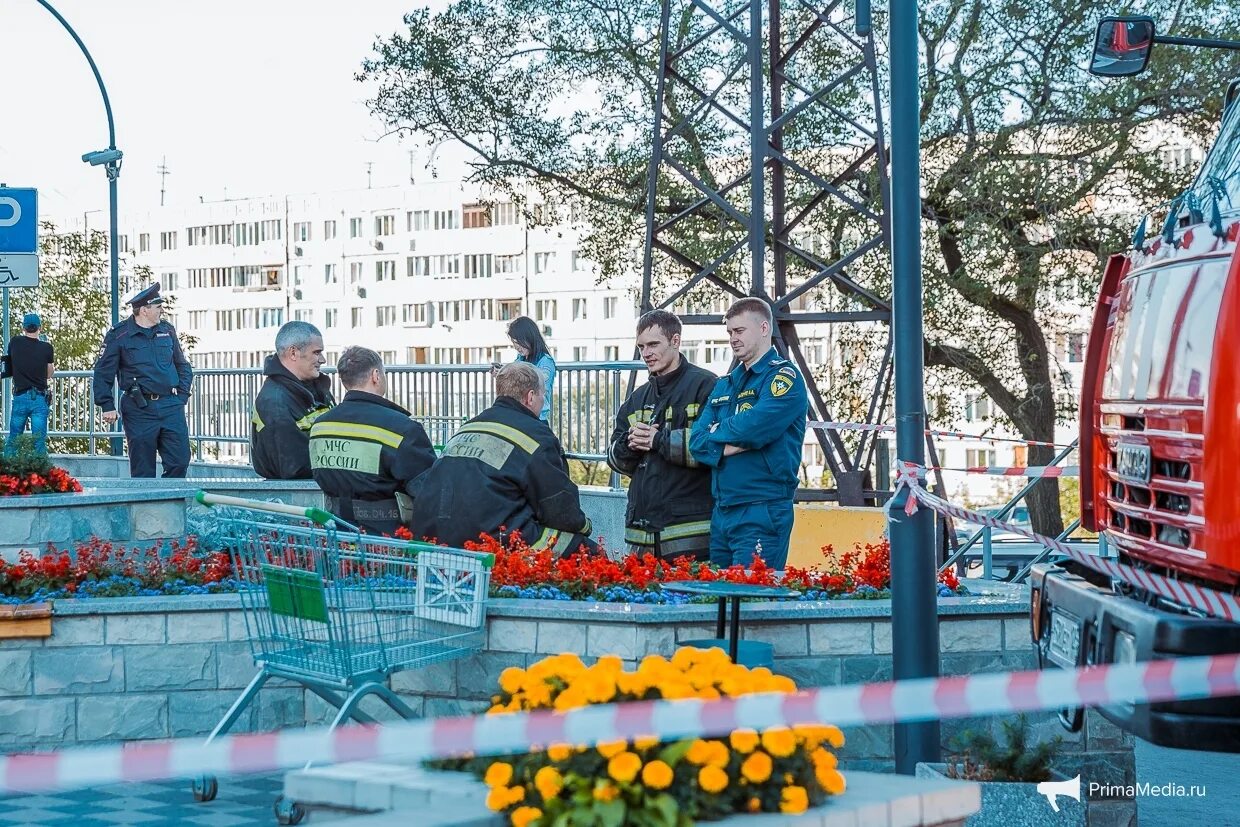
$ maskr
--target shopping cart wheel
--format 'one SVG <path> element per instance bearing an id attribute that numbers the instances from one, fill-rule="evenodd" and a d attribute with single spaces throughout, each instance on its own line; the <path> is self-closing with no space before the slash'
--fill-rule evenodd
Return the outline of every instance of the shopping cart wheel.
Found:
<path id="1" fill-rule="evenodd" d="M 300 804 L 288 800 L 282 795 L 277 797 L 273 807 L 277 821 L 281 825 L 295 825 L 300 823 L 304 818 L 306 814 L 305 810 Z"/>
<path id="2" fill-rule="evenodd" d="M 216 777 L 203 775 L 195 778 L 192 782 L 192 790 L 195 800 L 201 802 L 207 802 L 215 799 L 218 792 L 218 783 Z"/>

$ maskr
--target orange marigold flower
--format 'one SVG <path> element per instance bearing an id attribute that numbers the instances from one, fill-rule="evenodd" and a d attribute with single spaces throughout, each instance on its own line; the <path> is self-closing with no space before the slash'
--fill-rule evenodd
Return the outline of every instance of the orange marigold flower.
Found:
<path id="1" fill-rule="evenodd" d="M 773 727 L 763 732 L 761 736 L 762 747 L 773 756 L 781 758 L 790 756 L 796 750 L 797 742 L 791 730 L 786 727 Z"/>
<path id="2" fill-rule="evenodd" d="M 554 767 L 544 766 L 537 771 L 533 783 L 544 800 L 548 801 L 558 796 L 564 784 L 564 780 L 561 774 Z"/>
<path id="3" fill-rule="evenodd" d="M 524 669 L 517 667 L 509 667 L 504 669 L 499 678 L 499 684 L 501 689 L 506 693 L 513 694 L 521 691 L 525 684 L 526 680 L 526 673 Z"/>
<path id="4" fill-rule="evenodd" d="M 619 788 L 609 781 L 600 780 L 596 785 L 593 791 L 593 796 L 595 800 L 606 803 L 614 800 L 619 796 L 620 792 Z"/>
<path id="5" fill-rule="evenodd" d="M 625 751 L 610 759 L 607 767 L 608 775 L 617 782 L 624 783 L 632 782 L 642 767 L 642 760 L 634 753 Z"/>
<path id="6" fill-rule="evenodd" d="M 572 756 L 573 752 L 572 747 L 566 744 L 552 744 L 547 751 L 549 759 L 556 762 L 562 762 L 567 760 Z"/>
<path id="7" fill-rule="evenodd" d="M 759 745 L 759 737 L 757 732 L 751 729 L 737 729 L 731 733 L 729 741 L 733 749 L 743 754 L 749 754 Z"/>
<path id="8" fill-rule="evenodd" d="M 756 784 L 762 783 L 769 779 L 773 768 L 773 762 L 769 755 L 760 751 L 755 751 L 746 758 L 741 767 L 742 775 L 750 782 Z"/>
<path id="9" fill-rule="evenodd" d="M 826 725 L 824 728 L 824 736 L 826 741 L 835 749 L 841 748 L 845 742 L 845 738 L 839 727 L 832 725 Z"/>
<path id="10" fill-rule="evenodd" d="M 803 813 L 808 807 L 808 794 L 804 787 L 793 785 L 784 788 L 781 793 L 780 811 L 787 813 Z"/>
<path id="11" fill-rule="evenodd" d="M 543 814 L 541 810 L 537 808 L 528 806 L 523 806 L 514 811 L 510 816 L 513 827 L 527 827 L 540 818 Z"/>
<path id="12" fill-rule="evenodd" d="M 638 736 L 634 741 L 634 747 L 639 750 L 647 750 L 652 749 L 660 745 L 661 741 L 658 736 Z"/>
<path id="13" fill-rule="evenodd" d="M 815 776 L 819 783 L 828 794 L 833 795 L 838 795 L 843 793 L 846 788 L 846 783 L 843 775 L 835 769 L 823 766 L 815 767 Z"/>
<path id="14" fill-rule="evenodd" d="M 718 793 L 727 788 L 729 781 L 727 773 L 719 767 L 708 765 L 701 768 L 698 774 L 698 783 L 702 790 L 710 794 Z"/>
<path id="15" fill-rule="evenodd" d="M 628 746 L 627 741 L 622 740 L 611 742 L 600 742 L 597 746 L 598 752 L 605 758 L 609 759 L 614 757 L 627 750 Z"/>
<path id="16" fill-rule="evenodd" d="M 748 812 L 755 813 L 761 811 L 761 800 L 757 797 L 751 797 L 747 803 L 747 808 Z"/>
<path id="17" fill-rule="evenodd" d="M 661 760 L 655 760 L 648 763 L 642 770 L 641 776 L 643 784 L 653 789 L 660 790 L 665 789 L 671 785 L 673 778 L 673 772 L 670 766 Z"/>
<path id="18" fill-rule="evenodd" d="M 488 768 L 484 778 L 486 785 L 492 788 L 505 787 L 509 784 L 513 776 L 513 768 L 510 764 L 503 762 L 494 762 Z"/>

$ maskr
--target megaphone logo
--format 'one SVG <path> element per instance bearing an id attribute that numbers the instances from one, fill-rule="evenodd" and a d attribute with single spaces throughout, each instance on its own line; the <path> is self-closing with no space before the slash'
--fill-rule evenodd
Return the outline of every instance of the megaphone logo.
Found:
<path id="1" fill-rule="evenodd" d="M 1036 789 L 1037 793 L 1045 796 L 1054 812 L 1059 812 L 1057 801 L 1057 796 L 1067 796 L 1079 802 L 1081 797 L 1081 785 L 1079 775 L 1072 779 L 1061 781 L 1049 781 L 1039 782 Z"/>

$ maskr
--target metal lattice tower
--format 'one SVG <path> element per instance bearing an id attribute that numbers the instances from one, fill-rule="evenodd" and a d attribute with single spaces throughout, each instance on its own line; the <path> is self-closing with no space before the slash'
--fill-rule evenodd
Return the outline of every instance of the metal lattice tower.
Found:
<path id="1" fill-rule="evenodd" d="M 809 384 L 812 418 L 834 420 L 802 350 L 798 325 L 890 322 L 890 303 L 849 277 L 850 268 L 866 264 L 866 255 L 886 257 L 890 246 L 889 193 L 878 74 L 867 0 L 857 0 L 856 16 L 842 2 L 798 0 L 663 0 L 653 146 L 647 181 L 646 229 L 641 302 L 643 311 L 713 298 L 756 296 L 770 302 L 776 322 L 776 347 L 799 365 Z M 863 431 L 850 449 L 837 431 L 816 431 L 841 504 L 861 504 L 871 486 L 868 473 L 877 442 L 875 433 Z M 886 347 L 870 393 L 867 422 L 882 417 L 890 387 L 891 339 L 885 330 Z M 682 312 L 685 325 L 719 325 L 721 313 Z M 827 307 L 806 307 L 826 295 Z"/>

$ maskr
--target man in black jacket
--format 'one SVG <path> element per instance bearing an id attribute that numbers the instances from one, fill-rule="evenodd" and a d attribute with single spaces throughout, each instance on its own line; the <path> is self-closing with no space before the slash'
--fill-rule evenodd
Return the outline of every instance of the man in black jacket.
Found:
<path id="1" fill-rule="evenodd" d="M 398 527 L 408 524 L 411 482 L 435 463 L 435 453 L 423 427 L 403 408 L 385 399 L 386 381 L 384 367 L 378 353 L 365 347 L 347 347 L 338 360 L 337 371 L 346 393 L 340 404 L 317 418 L 310 431 L 309 454 L 314 479 L 327 496 L 327 509 L 373 534 L 393 535 Z"/>
<path id="2" fill-rule="evenodd" d="M 325 360 L 322 334 L 314 325 L 301 321 L 292 321 L 282 325 L 275 338 L 276 354 L 267 357 L 264 368 L 266 379 L 254 402 L 250 444 L 252 465 L 260 476 L 270 479 L 308 479 L 312 476 L 309 455 L 309 432 L 315 420 L 333 406 L 330 380 L 320 372 Z"/>
<path id="3" fill-rule="evenodd" d="M 676 315 L 660 309 L 642 315 L 637 324 L 637 345 L 650 373 L 650 380 L 632 393 L 619 410 L 608 450 L 608 464 L 613 470 L 630 477 L 625 538 L 634 553 L 651 552 L 668 560 L 687 555 L 699 560 L 709 560 L 710 522 L 713 505 L 710 468 L 699 466 L 688 450 L 691 429 L 719 377 L 689 362 L 680 353 L 682 324 Z"/>
<path id="4" fill-rule="evenodd" d="M 412 528 L 415 538 L 426 538 L 458 548 L 466 541 L 477 541 L 483 532 L 503 540 L 516 532 L 535 550 L 550 549 L 557 557 L 584 549 L 597 553 L 598 546 L 588 538 L 592 528 L 580 505 L 578 487 L 570 480 L 560 444 L 546 423 L 539 419 L 545 395 L 545 375 L 531 364 L 519 362 L 506 365 L 496 374 L 496 403 L 462 426 L 446 445 L 435 465 L 418 479 L 414 495 Z"/>

